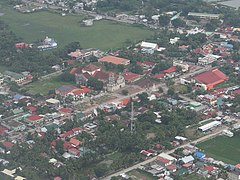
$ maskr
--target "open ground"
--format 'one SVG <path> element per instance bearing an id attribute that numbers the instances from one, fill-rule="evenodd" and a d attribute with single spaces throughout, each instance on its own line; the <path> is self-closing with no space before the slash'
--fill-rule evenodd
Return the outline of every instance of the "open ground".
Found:
<path id="1" fill-rule="evenodd" d="M 217 160 L 220 160 L 226 163 L 230 163 L 234 165 L 238 163 L 240 163 L 240 136 L 229 137 L 223 136 L 219 136 L 217 137 L 201 143 L 197 145 L 200 148 L 209 156 L 212 157 Z"/>
<path id="2" fill-rule="evenodd" d="M 146 28 L 133 25 L 124 24 L 106 20 L 94 21 L 94 25 L 90 27 L 83 27 L 79 25 L 84 16 L 71 15 L 61 16 L 60 14 L 44 11 L 27 14 L 20 13 L 0 2 L 0 12 L 5 14 L 1 18 L 8 24 L 14 33 L 15 33 L 25 41 L 29 43 L 44 39 L 46 35 L 53 38 L 58 42 L 60 48 L 71 42 L 79 41 L 83 48 L 98 48 L 102 50 L 106 50 L 124 47 L 130 43 L 135 43 L 141 40 L 145 39 L 153 34 L 153 31 Z"/>

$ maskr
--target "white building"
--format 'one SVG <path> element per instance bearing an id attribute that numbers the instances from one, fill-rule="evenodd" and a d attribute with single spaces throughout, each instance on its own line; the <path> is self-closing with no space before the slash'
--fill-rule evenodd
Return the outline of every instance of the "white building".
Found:
<path id="1" fill-rule="evenodd" d="M 205 132 L 214 128 L 221 125 L 222 123 L 219 121 L 213 121 L 200 127 L 198 129 L 202 131 L 203 132 Z"/>

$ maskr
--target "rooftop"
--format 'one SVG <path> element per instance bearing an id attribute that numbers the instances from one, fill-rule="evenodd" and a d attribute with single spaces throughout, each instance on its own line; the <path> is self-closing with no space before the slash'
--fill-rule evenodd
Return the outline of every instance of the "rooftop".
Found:
<path id="1" fill-rule="evenodd" d="M 214 69 L 197 75 L 193 78 L 195 79 L 201 83 L 205 84 L 205 85 L 218 83 L 223 82 L 223 81 L 228 80 L 228 75 L 227 77 L 224 73 L 217 69 Z"/>
<path id="2" fill-rule="evenodd" d="M 123 58 L 118 57 L 109 55 L 108 55 L 106 56 L 105 56 L 99 59 L 99 62 L 105 62 L 112 63 L 117 65 L 122 64 L 122 65 L 126 65 L 130 63 L 130 60 Z"/>

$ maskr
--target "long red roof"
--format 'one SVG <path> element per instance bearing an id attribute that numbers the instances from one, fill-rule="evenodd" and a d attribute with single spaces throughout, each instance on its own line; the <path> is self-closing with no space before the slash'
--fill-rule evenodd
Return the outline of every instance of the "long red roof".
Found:
<path id="1" fill-rule="evenodd" d="M 217 83 L 217 82 L 222 81 L 228 80 L 228 75 L 227 77 L 224 73 L 217 69 L 213 69 L 213 70 L 205 72 L 195 76 L 194 78 L 201 83 L 205 84 L 205 85 Z"/>

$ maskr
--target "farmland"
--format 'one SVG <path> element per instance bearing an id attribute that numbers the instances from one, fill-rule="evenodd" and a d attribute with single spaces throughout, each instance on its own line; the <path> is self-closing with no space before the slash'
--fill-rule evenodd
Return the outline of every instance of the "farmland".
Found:
<path id="1" fill-rule="evenodd" d="M 234 164 L 240 163 L 240 155 L 239 157 L 240 151 L 240 136 L 235 136 L 231 138 L 229 137 L 223 136 L 219 136 L 215 138 L 204 142 L 197 145 L 200 148 L 209 156 L 212 157 L 217 160 L 220 160 L 226 163 L 230 163 L 236 165 Z"/>
<path id="2" fill-rule="evenodd" d="M 83 48 L 91 48 L 89 47 L 98 48 L 104 50 L 119 48 L 127 45 L 132 42 L 135 43 L 138 41 L 145 39 L 153 34 L 153 31 L 146 28 L 133 25 L 124 24 L 106 20 L 94 21 L 94 25 L 90 27 L 84 27 L 79 25 L 84 16 L 71 15 L 61 16 L 60 14 L 43 11 L 29 14 L 25 14 L 17 12 L 12 8 L 0 3 L 0 12 L 5 14 L 0 17 L 10 26 L 10 27 L 13 32 L 23 39 L 23 41 L 30 43 L 38 41 L 45 38 L 47 36 L 54 38 L 58 43 L 60 47 L 61 47 L 75 41 L 79 41 Z"/>

